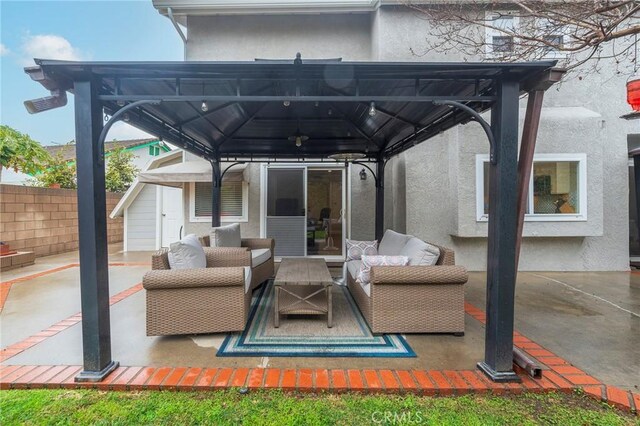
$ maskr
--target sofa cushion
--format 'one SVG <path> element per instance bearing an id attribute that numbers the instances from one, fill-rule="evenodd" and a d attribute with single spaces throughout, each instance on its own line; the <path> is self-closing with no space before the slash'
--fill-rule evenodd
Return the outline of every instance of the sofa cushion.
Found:
<path id="1" fill-rule="evenodd" d="M 439 259 L 440 253 L 440 249 L 415 237 L 412 237 L 401 250 L 400 255 L 409 257 L 409 265 L 416 266 L 418 265 L 427 266 L 435 265 Z"/>
<path id="2" fill-rule="evenodd" d="M 392 230 L 387 230 L 384 235 L 379 245 L 378 250 L 378 255 L 395 256 L 400 255 L 401 250 L 412 237 L 412 236 L 399 233 Z"/>
<path id="3" fill-rule="evenodd" d="M 268 261 L 271 257 L 271 250 L 267 248 L 260 249 L 255 249 L 251 250 L 252 263 L 252 267 L 256 267 Z"/>
<path id="4" fill-rule="evenodd" d="M 354 260 L 360 260 L 363 255 L 378 255 L 378 242 L 374 240 L 375 241 L 361 241 L 346 239 L 346 243 L 347 261 Z"/>
<path id="5" fill-rule="evenodd" d="M 346 263 L 348 272 L 353 279 L 356 279 L 357 277 L 362 264 L 362 260 L 351 260 L 347 262 Z"/>
<path id="6" fill-rule="evenodd" d="M 245 284 L 244 289 L 245 293 L 247 293 L 251 287 L 252 273 L 251 267 L 245 266 L 244 269 Z"/>
<path id="7" fill-rule="evenodd" d="M 406 266 L 410 260 L 405 256 L 383 256 L 379 255 L 375 256 L 366 256 L 362 256 L 362 264 L 356 280 L 362 284 L 369 284 L 370 280 L 370 271 L 373 266 Z"/>
<path id="8" fill-rule="evenodd" d="M 210 232 L 210 247 L 241 247 L 241 243 L 240 226 L 238 223 L 234 223 L 234 224 L 212 228 Z"/>
<path id="9" fill-rule="evenodd" d="M 197 236 L 193 234 L 188 234 L 181 241 L 170 244 L 168 256 L 169 265 L 171 269 L 185 269 L 206 268 L 206 258 L 204 250 Z"/>

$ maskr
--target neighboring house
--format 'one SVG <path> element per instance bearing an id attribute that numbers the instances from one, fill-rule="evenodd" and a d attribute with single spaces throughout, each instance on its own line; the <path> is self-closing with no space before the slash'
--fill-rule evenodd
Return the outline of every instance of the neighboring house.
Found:
<path id="1" fill-rule="evenodd" d="M 180 239 L 180 234 L 183 221 L 182 216 L 182 189 L 169 186 L 152 185 L 141 182 L 139 175 L 110 214 L 111 218 L 124 216 L 124 230 L 123 247 L 125 251 L 135 251 L 154 250 Z M 141 170 L 141 174 L 161 167 L 183 163 L 183 150 L 173 150 L 153 157 Z"/>
<path id="2" fill-rule="evenodd" d="M 171 146 L 156 138 L 148 138 L 146 139 L 122 140 L 117 140 L 105 142 L 104 146 L 105 158 L 105 167 L 109 160 L 110 152 L 116 149 L 121 148 L 133 154 L 133 164 L 140 170 L 152 159 L 161 154 L 171 150 Z M 75 145 L 71 144 L 66 144 L 62 145 L 54 145 L 44 146 L 45 150 L 52 156 L 60 155 L 71 163 L 75 162 Z M 29 175 L 11 170 L 3 170 L 2 177 L 2 183 L 15 184 L 28 184 L 33 177 Z"/>
<path id="3" fill-rule="evenodd" d="M 145 138 L 147 139 L 118 140 L 108 141 L 104 143 L 105 160 L 105 167 L 108 163 L 111 152 L 117 149 L 122 149 L 133 154 L 133 164 L 140 170 L 151 160 L 159 155 L 172 150 L 170 146 L 157 138 Z M 57 145 L 53 146 L 44 146 L 51 156 L 61 155 L 67 161 L 75 162 L 75 145 Z"/>
<path id="4" fill-rule="evenodd" d="M 566 81 L 546 95 L 539 134 L 520 266 L 521 270 L 627 270 L 629 266 L 629 177 L 626 142 L 636 139 L 629 123 L 618 118 L 629 110 L 625 102 L 625 78 L 616 76 L 604 71 Z M 405 8 L 397 6 L 397 2 L 364 0 L 283 2 L 251 0 L 236 3 L 228 1 L 153 0 L 154 5 L 162 15 L 171 15 L 186 27 L 185 59 L 192 61 L 226 61 L 262 58 L 293 59 L 298 51 L 304 59 L 341 58 L 346 61 L 471 61 L 483 58 L 462 57 L 454 52 L 417 57 L 410 52 L 424 45 L 426 21 Z M 223 185 L 224 193 L 235 194 L 223 199 L 223 222 L 240 221 L 244 237 L 277 235 L 276 255 L 321 255 L 331 259 L 342 258 L 343 238 L 374 239 L 374 187 L 373 178 L 361 179 L 362 166 L 291 164 L 247 164 L 241 175 L 244 183 Z M 486 212 L 488 143 L 480 128 L 474 123 L 452 129 L 391 160 L 387 166 L 385 226 L 456 249 L 457 262 L 473 270 L 486 269 L 487 216 Z M 193 177 L 182 182 L 182 233 L 204 234 L 209 229 L 211 184 Z M 268 218 L 276 211 L 284 212 L 300 202 L 273 204 L 273 200 L 282 198 L 282 193 L 302 193 L 308 221 L 307 247 L 291 247 L 286 237 L 290 230 L 277 228 Z M 185 171 L 191 162 L 205 172 L 208 165 L 191 154 L 184 153 Z M 165 243 L 156 231 L 154 248 Z M 165 213 L 156 201 L 155 207 L 161 217 Z M 496 44 L 507 45 L 503 39 Z"/>

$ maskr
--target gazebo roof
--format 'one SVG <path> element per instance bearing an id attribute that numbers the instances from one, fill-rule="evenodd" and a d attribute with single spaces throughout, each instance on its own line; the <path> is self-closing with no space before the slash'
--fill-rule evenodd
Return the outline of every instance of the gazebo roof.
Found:
<path id="1" fill-rule="evenodd" d="M 36 59 L 37 66 L 26 70 L 34 80 L 40 81 L 46 88 L 73 91 L 73 82 L 91 77 L 101 79 L 100 99 L 107 114 L 112 115 L 127 103 L 143 100 L 158 102 L 139 106 L 129 111 L 126 122 L 208 159 L 218 157 L 224 159 L 319 159 L 340 152 L 358 152 L 375 159 L 391 157 L 450 128 L 473 119 L 470 113 L 439 103 L 449 101 L 461 102 L 478 112 L 490 109 L 496 98 L 496 82 L 502 79 L 517 80 L 523 93 L 545 82 L 556 62 L 499 63 L 343 62 L 339 60 L 297 60 L 293 61 L 211 62 L 73 62 Z M 297 134 L 307 137 L 299 148 L 291 138 Z"/>

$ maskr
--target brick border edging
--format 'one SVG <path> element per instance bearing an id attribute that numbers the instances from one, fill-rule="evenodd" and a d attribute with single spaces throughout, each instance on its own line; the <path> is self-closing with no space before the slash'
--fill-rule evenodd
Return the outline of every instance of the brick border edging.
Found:
<path id="1" fill-rule="evenodd" d="M 477 370 L 377 370 L 237 368 L 161 367 L 119 367 L 102 382 L 94 383 L 76 383 L 73 378 L 82 370 L 81 366 L 38 366 L 0 365 L 0 389 L 93 389 L 107 391 L 131 391 L 152 390 L 175 391 L 208 391 L 226 389 L 279 389 L 289 392 L 316 393 L 344 393 L 349 392 L 369 394 L 410 394 L 430 396 L 453 396 L 490 393 L 496 395 L 530 392 L 540 393 L 553 392 L 571 393 L 576 389 L 581 389 L 588 395 L 613 406 L 636 414 L 640 405 L 640 394 L 605 385 L 591 386 L 573 385 L 568 382 L 554 380 L 550 378 L 534 379 L 520 373 L 523 383 L 493 383 Z"/>
<path id="2" fill-rule="evenodd" d="M 570 389 L 582 389 L 586 394 L 599 400 L 610 404 L 620 409 L 636 413 L 640 412 L 640 393 L 635 393 L 631 391 L 626 391 L 617 387 L 603 384 L 595 378 L 574 366 L 565 360 L 519 333 L 514 331 L 514 346 L 524 351 L 537 362 L 544 365 L 543 378 L 547 378 L 557 385 Z M 469 303 L 465 301 L 465 312 L 483 324 L 486 324 L 486 316 L 483 311 Z M 521 376 L 525 372 L 520 372 Z"/>

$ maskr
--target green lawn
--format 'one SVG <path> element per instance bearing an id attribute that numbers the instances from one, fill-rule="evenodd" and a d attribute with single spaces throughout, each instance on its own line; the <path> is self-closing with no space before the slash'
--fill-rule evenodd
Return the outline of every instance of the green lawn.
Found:
<path id="1" fill-rule="evenodd" d="M 544 424 L 553 425 L 640 425 L 638 418 L 618 411 L 580 394 L 569 395 L 557 394 L 529 394 L 505 397 L 489 396 L 471 396 L 440 398 L 381 395 L 377 396 L 339 395 L 313 396 L 283 393 L 277 391 L 253 392 L 243 396 L 236 391 L 217 392 L 104 392 L 85 390 L 13 390 L 0 392 L 0 424 L 4 426 L 21 424 L 92 424 L 164 424 L 177 425 L 200 424 L 223 425 L 229 424 L 264 425 L 356 425 L 379 424 L 510 425 Z"/>

